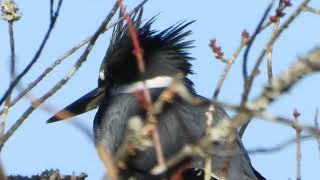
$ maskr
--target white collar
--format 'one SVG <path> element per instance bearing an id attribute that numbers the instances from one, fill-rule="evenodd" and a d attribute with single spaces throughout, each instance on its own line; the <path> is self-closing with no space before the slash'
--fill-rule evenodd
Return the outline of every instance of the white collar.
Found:
<path id="1" fill-rule="evenodd" d="M 131 93 L 135 92 L 139 90 L 143 90 L 145 88 L 149 89 L 156 88 L 162 88 L 170 86 L 174 79 L 173 77 L 167 76 L 157 76 L 157 77 L 145 80 L 146 81 L 140 81 L 133 83 L 129 84 L 125 84 L 117 87 L 112 90 L 112 94 L 116 94 Z"/>

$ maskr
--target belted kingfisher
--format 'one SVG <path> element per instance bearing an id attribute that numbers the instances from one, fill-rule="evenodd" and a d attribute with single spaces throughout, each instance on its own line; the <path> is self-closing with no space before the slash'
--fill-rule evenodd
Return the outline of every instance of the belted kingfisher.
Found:
<path id="1" fill-rule="evenodd" d="M 136 28 L 139 41 L 142 48 L 145 66 L 145 73 L 140 73 L 133 53 L 133 44 L 129 34 L 127 25 L 120 23 L 114 28 L 109 47 L 104 58 L 99 72 L 98 87 L 71 104 L 58 113 L 69 112 L 66 116 L 55 115 L 48 120 L 49 123 L 72 117 L 98 107 L 93 126 L 95 142 L 103 145 L 111 154 L 115 155 L 124 141 L 129 119 L 134 116 L 145 117 L 147 112 L 137 100 L 137 98 L 133 93 L 142 89 L 141 81 L 144 80 L 145 87 L 149 89 L 151 100 L 156 101 L 159 96 L 173 81 L 177 74 L 182 74 L 184 85 L 191 94 L 204 102 L 199 105 L 193 105 L 178 95 L 174 96 L 173 100 L 165 105 L 162 112 L 157 117 L 157 122 L 156 126 L 159 133 L 163 154 L 165 159 L 171 158 L 186 145 L 194 143 L 205 135 L 207 118 L 206 114 L 211 101 L 197 94 L 193 87 L 193 83 L 187 76 L 192 73 L 190 61 L 192 59 L 187 51 L 191 46 L 192 41 L 188 41 L 184 39 L 192 33 L 184 29 L 193 22 L 183 22 L 172 26 L 160 32 L 150 29 L 155 17 L 143 24 L 141 19 L 142 11 L 131 17 Z M 228 180 L 258 180 L 265 179 L 252 166 L 248 155 L 239 137 L 237 137 L 230 159 L 230 164 L 227 177 Z M 138 179 L 155 179 L 150 174 L 150 170 L 157 165 L 157 160 L 154 147 L 152 146 L 142 150 L 138 150 L 128 161 L 126 175 L 122 175 L 123 179 L 134 177 Z M 218 145 L 214 144 L 212 148 L 212 179 L 221 179 L 219 172 L 223 168 L 225 157 L 217 152 L 226 152 L 227 145 L 222 144 Z M 198 174 L 204 167 L 202 158 L 193 158 L 190 167 L 181 172 L 181 179 L 203 179 L 203 173 Z M 215 112 L 213 118 L 215 122 L 229 117 L 221 107 L 214 105 Z"/>

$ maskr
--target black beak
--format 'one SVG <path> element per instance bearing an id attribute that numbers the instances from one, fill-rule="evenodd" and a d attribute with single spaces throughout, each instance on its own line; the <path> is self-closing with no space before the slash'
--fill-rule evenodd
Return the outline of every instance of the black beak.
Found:
<path id="1" fill-rule="evenodd" d="M 105 88 L 103 87 L 99 87 L 91 91 L 77 100 L 66 107 L 62 110 L 57 113 L 48 120 L 47 119 L 47 123 L 50 123 L 62 120 L 73 117 L 86 112 L 94 109 L 99 106 L 99 105 L 102 101 L 104 99 L 105 93 Z"/>

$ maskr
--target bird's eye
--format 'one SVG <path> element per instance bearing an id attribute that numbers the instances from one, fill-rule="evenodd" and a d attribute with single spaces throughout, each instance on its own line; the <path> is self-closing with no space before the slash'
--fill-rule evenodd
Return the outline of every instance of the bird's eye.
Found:
<path id="1" fill-rule="evenodd" d="M 103 81 L 105 80 L 104 70 L 103 70 L 99 72 L 99 79 Z"/>

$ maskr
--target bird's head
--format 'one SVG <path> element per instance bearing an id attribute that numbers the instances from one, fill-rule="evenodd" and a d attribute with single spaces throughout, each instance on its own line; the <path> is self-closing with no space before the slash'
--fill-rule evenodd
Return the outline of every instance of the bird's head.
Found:
<path id="1" fill-rule="evenodd" d="M 172 26 L 162 31 L 155 31 L 150 28 L 156 18 L 153 18 L 145 23 L 141 21 L 142 11 L 139 13 L 135 14 L 131 19 L 136 31 L 139 43 L 142 51 L 144 63 L 145 71 L 143 72 L 138 68 L 138 64 L 134 52 L 134 44 L 130 36 L 128 29 L 128 24 L 120 23 L 115 26 L 109 46 L 101 64 L 99 72 L 98 87 L 68 106 L 47 121 L 52 122 L 68 118 L 96 108 L 101 102 L 106 99 L 110 91 L 122 91 L 131 92 L 130 87 L 143 80 L 155 87 L 167 84 L 178 74 L 183 74 L 187 85 L 192 89 L 192 82 L 185 77 L 192 73 L 190 61 L 192 59 L 186 50 L 191 47 L 192 41 L 186 41 L 184 40 L 192 31 L 184 31 L 187 26 L 194 22 L 183 22 Z M 63 117 L 60 113 L 69 111 Z"/>
<path id="2" fill-rule="evenodd" d="M 129 32 L 128 25 L 121 22 L 114 28 L 111 40 L 105 56 L 101 64 L 99 75 L 99 86 L 103 85 L 114 86 L 120 86 L 126 84 L 131 84 L 143 80 L 153 79 L 159 77 L 173 77 L 178 74 L 182 74 L 185 76 L 192 73 L 190 61 L 192 59 L 186 50 L 191 47 L 192 41 L 185 41 L 184 39 L 191 34 L 191 31 L 184 31 L 185 28 L 193 22 L 185 22 L 179 23 L 161 31 L 152 30 L 151 27 L 156 18 L 155 17 L 145 23 L 142 23 L 142 9 L 132 17 L 131 21 L 135 29 L 139 45 L 143 56 L 144 72 L 141 72 L 138 67 L 138 63 L 134 53 L 134 44 Z"/>

